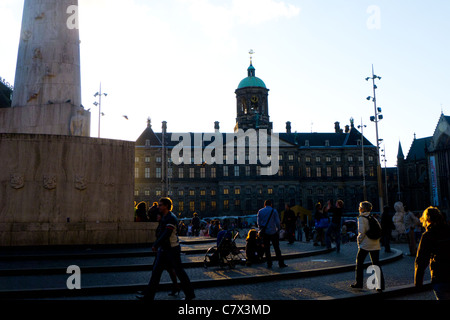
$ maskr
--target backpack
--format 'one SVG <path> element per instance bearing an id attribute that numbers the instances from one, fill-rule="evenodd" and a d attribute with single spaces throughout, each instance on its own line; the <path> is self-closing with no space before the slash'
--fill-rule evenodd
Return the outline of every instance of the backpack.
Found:
<path id="1" fill-rule="evenodd" d="M 369 229 L 366 233 L 366 235 L 369 239 L 376 240 L 380 239 L 382 235 L 382 231 L 381 226 L 378 220 L 371 214 L 367 215 L 369 216 L 362 216 L 369 220 Z"/>

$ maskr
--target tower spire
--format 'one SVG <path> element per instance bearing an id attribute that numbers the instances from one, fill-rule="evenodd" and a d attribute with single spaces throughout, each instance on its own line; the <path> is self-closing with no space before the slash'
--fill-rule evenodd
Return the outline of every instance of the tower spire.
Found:
<path id="1" fill-rule="evenodd" d="M 250 49 L 249 53 L 250 55 L 250 65 L 252 65 L 252 60 L 253 56 L 255 53 L 253 49 Z"/>
<path id="2" fill-rule="evenodd" d="M 253 53 L 254 55 L 255 53 L 252 48 L 249 52 L 250 56 L 250 65 L 248 69 L 248 77 L 255 77 L 255 69 L 252 64 Z"/>

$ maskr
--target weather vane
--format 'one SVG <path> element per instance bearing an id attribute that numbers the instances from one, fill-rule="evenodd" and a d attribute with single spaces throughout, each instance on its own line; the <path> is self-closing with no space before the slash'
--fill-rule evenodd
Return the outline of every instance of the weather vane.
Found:
<path id="1" fill-rule="evenodd" d="M 252 58 L 255 53 L 253 49 L 250 49 L 249 53 L 250 55 L 250 62 L 252 65 Z"/>

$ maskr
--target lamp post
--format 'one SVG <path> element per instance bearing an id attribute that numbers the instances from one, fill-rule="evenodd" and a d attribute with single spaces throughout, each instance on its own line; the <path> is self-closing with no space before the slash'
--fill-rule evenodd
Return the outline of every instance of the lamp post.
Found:
<path id="1" fill-rule="evenodd" d="M 380 150 L 384 153 L 381 155 L 383 158 L 383 159 L 385 170 L 385 188 L 386 202 L 386 206 L 390 205 L 389 204 L 388 199 L 388 190 L 387 173 L 387 167 L 386 150 L 385 146 L 384 144 L 384 149 Z"/>
<path id="2" fill-rule="evenodd" d="M 95 93 L 94 97 L 99 97 L 99 101 L 93 103 L 94 105 L 99 107 L 99 111 L 98 134 L 98 138 L 100 138 L 100 132 L 101 116 L 103 115 L 101 112 L 102 95 L 107 96 L 107 93 L 102 93 L 102 87 L 100 82 L 100 88 L 99 92 Z"/>
<path id="3" fill-rule="evenodd" d="M 375 83 L 375 79 L 381 80 L 381 77 L 374 74 L 374 69 L 372 64 L 372 77 L 368 77 L 364 80 L 368 81 L 372 78 L 373 88 L 373 97 L 367 97 L 367 100 L 372 100 L 374 104 L 374 116 L 370 116 L 370 120 L 375 123 L 376 132 L 377 154 L 377 173 L 378 189 L 379 199 L 380 213 L 383 207 L 383 196 L 382 183 L 381 172 L 380 151 L 380 147 L 378 131 L 378 122 L 382 120 L 383 116 L 381 113 L 381 108 L 378 108 L 376 102 L 376 91 L 377 87 Z"/>
<path id="4" fill-rule="evenodd" d="M 364 137 L 363 132 L 365 127 L 368 127 L 365 125 L 363 125 L 363 122 L 361 118 L 361 125 L 358 126 L 359 129 L 361 129 L 361 145 L 362 155 L 363 173 L 363 191 L 364 201 L 368 200 L 367 199 L 366 181 L 365 176 L 365 164 L 364 145 Z"/>

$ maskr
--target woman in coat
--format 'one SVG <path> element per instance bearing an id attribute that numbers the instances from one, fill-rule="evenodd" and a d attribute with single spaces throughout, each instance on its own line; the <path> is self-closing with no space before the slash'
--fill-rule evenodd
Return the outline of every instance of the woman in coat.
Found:
<path id="1" fill-rule="evenodd" d="M 426 229 L 420 241 L 415 262 L 415 276 L 414 280 L 416 288 L 423 285 L 424 273 L 429 264 L 430 268 L 431 278 L 433 289 L 438 300 L 450 300 L 450 227 L 446 222 L 444 217 L 438 209 L 433 207 L 429 207 L 424 212 L 420 220 Z"/>

